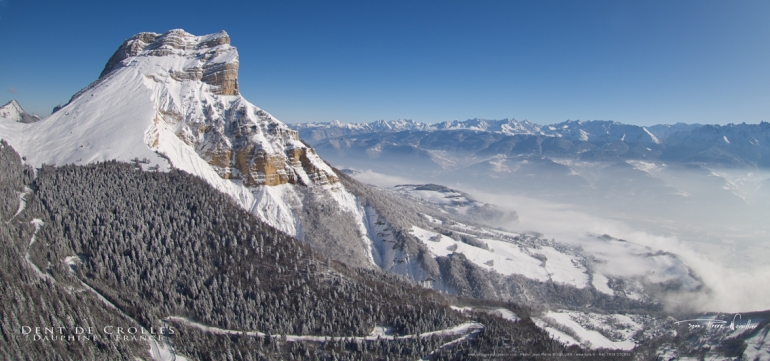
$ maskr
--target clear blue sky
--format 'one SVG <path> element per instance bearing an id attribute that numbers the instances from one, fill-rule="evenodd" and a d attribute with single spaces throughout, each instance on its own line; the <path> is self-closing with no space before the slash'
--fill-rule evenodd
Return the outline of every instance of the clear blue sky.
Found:
<path id="1" fill-rule="evenodd" d="M 430 122 L 479 117 L 490 119 L 513 117 L 546 124 L 572 119 L 617 121 L 643 125 L 674 122 L 727 123 L 770 121 L 770 1 L 645 0 L 641 1 L 395 1 L 183 1 L 80 1 L 0 0 L 0 102 L 17 99 L 27 110 L 47 115 L 57 103 L 65 103 L 73 93 L 97 78 L 105 63 L 123 40 L 140 31 L 164 32 L 177 27 L 197 35 L 226 30 L 241 54 L 240 83 L 243 96 L 284 122 L 331 121 L 363 122 L 404 118 Z"/>

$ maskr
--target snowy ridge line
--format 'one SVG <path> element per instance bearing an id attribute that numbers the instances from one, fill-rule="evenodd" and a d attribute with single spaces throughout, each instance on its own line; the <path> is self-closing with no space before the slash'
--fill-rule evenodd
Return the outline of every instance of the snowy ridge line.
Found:
<path id="1" fill-rule="evenodd" d="M 467 322 L 447 329 L 416 334 L 397 336 L 384 336 L 379 335 L 359 336 L 353 336 L 349 337 L 343 336 L 324 336 L 302 335 L 285 335 L 287 342 L 306 341 L 324 342 L 332 338 L 341 339 L 351 339 L 357 341 L 372 341 L 393 339 L 392 340 L 417 337 L 424 338 L 436 335 L 440 336 L 463 335 L 464 337 L 474 333 L 480 332 L 485 327 L 481 324 L 476 322 Z M 241 335 L 265 337 L 265 333 L 257 331 L 241 331 L 224 329 L 205 325 L 186 318 L 175 316 L 170 316 L 163 319 L 166 321 L 174 321 L 207 332 L 229 335 Z M 273 338 L 282 338 L 284 335 L 268 335 Z"/>

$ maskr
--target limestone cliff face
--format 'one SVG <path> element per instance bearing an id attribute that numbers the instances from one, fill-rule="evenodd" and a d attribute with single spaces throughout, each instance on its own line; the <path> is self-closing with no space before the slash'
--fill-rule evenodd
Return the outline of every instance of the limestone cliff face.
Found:
<path id="1" fill-rule="evenodd" d="M 356 197 L 348 192 L 335 173 L 312 149 L 298 138 L 298 133 L 243 98 L 238 91 L 238 54 L 225 32 L 199 37 L 177 29 L 164 34 L 140 33 L 125 41 L 108 61 L 100 78 L 74 95 L 70 102 L 45 119 L 29 124 L 7 120 L 6 113 L 20 119 L 21 110 L 14 101 L 0 117 L 0 138 L 6 139 L 27 158 L 28 164 L 85 164 L 108 160 L 130 161 L 140 167 L 163 171 L 173 168 L 194 174 L 231 198 L 245 209 L 277 229 L 308 242 L 333 258 L 358 267 L 371 266 L 371 243 L 363 219 L 364 211 Z"/>
<path id="2" fill-rule="evenodd" d="M 241 104 L 228 112 L 224 112 L 222 121 L 212 121 L 206 124 L 192 124 L 183 126 L 178 133 L 185 142 L 195 146 L 196 151 L 225 179 L 241 180 L 245 186 L 292 184 L 304 185 L 337 183 L 338 179 L 328 168 L 312 148 L 306 146 L 299 140 L 297 132 L 276 121 L 270 114 L 258 109 L 251 109 L 246 105 Z M 213 108 L 210 113 L 217 112 Z"/>
<path id="3" fill-rule="evenodd" d="M 224 32 L 203 36 L 195 36 L 180 30 L 172 30 L 164 34 L 140 33 L 125 41 L 108 61 L 97 83 L 105 81 L 119 71 L 138 71 L 145 79 L 145 84 L 153 90 L 157 113 L 154 122 L 155 131 L 151 133 L 146 145 L 159 149 L 158 126 L 173 131 L 178 138 L 191 147 L 224 179 L 236 181 L 248 187 L 273 186 L 284 184 L 318 185 L 338 183 L 337 178 L 331 168 L 318 157 L 314 150 L 299 140 L 298 133 L 243 98 L 238 92 L 238 54 L 236 48 L 231 46 L 229 36 Z"/>
<path id="4" fill-rule="evenodd" d="M 150 33 L 146 32 L 140 33 L 126 40 L 110 58 L 100 76 L 101 79 L 120 67 L 128 66 L 132 63 L 125 60 L 140 56 L 166 57 L 171 56 L 188 56 L 193 53 L 199 62 L 182 69 L 169 69 L 170 75 L 177 80 L 196 80 L 215 86 L 214 93 L 221 95 L 238 95 L 239 91 L 237 78 L 239 65 L 237 55 L 233 59 L 221 56 L 236 49 L 230 46 L 230 39 L 226 31 L 206 36 L 196 37 L 179 29 L 175 29 L 163 34 Z"/>

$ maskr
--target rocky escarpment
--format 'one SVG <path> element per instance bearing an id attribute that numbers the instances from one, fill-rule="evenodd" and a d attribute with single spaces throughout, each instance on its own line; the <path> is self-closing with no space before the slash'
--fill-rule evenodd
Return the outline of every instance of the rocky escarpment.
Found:
<path id="1" fill-rule="evenodd" d="M 324 163 L 312 148 L 304 146 L 299 139 L 298 133 L 281 125 L 269 114 L 261 110 L 250 109 L 247 105 L 241 104 L 228 112 L 224 112 L 220 118 L 184 125 L 178 133 L 185 142 L 195 146 L 197 153 L 207 161 L 222 178 L 242 181 L 244 185 L 251 187 L 262 185 L 273 186 L 283 184 L 299 184 L 303 185 L 336 183 L 338 179 L 334 174 L 327 171 Z M 272 139 L 287 144 L 282 151 L 276 147 L 267 147 L 259 140 L 263 138 Z M 217 112 L 210 107 L 207 112 Z M 251 117 L 257 118 L 255 123 Z"/>
<path id="2" fill-rule="evenodd" d="M 136 69 L 144 76 L 146 85 L 154 90 L 157 107 L 153 130 L 147 142 L 151 148 L 161 148 L 159 129 L 171 130 L 181 141 L 193 148 L 223 179 L 235 180 L 248 187 L 288 184 L 330 184 L 338 182 L 336 176 L 314 152 L 300 141 L 297 132 L 289 128 L 266 112 L 249 103 L 239 95 L 237 78 L 239 59 L 236 48 L 231 46 L 229 36 L 224 32 L 203 36 L 195 36 L 180 30 L 172 30 L 163 34 L 140 33 L 126 40 L 108 61 L 98 82 L 104 81 L 122 69 Z"/>
<path id="3" fill-rule="evenodd" d="M 140 33 L 126 40 L 118 49 L 108 61 L 100 76 L 101 79 L 120 67 L 131 65 L 130 59 L 139 56 L 163 57 L 168 56 L 187 56 L 191 51 L 195 53 L 199 62 L 182 69 L 169 69 L 170 75 L 176 80 L 197 80 L 215 86 L 215 93 L 221 95 L 239 95 L 238 78 L 238 64 L 237 53 L 235 58 L 222 61 L 221 56 L 235 49 L 230 46 L 230 38 L 225 31 L 201 37 L 196 37 L 180 29 L 175 29 L 162 34 L 147 32 Z M 125 62 L 128 58 L 130 62 Z"/>
<path id="4" fill-rule="evenodd" d="M 238 53 L 225 32 L 199 37 L 177 29 L 162 34 L 141 33 L 126 40 L 109 60 L 100 78 L 74 95 L 70 101 L 50 116 L 33 124 L 4 121 L 0 129 L 0 138 L 6 139 L 34 166 L 45 164 L 85 164 L 113 160 L 130 162 L 141 168 L 162 171 L 175 168 L 200 177 L 272 226 L 321 249 L 329 250 L 329 257 L 358 266 L 370 265 L 367 251 L 369 242 L 362 219 L 353 215 L 358 209 L 355 198 L 347 192 L 332 169 L 307 145 L 298 138 L 299 134 L 238 94 Z"/>

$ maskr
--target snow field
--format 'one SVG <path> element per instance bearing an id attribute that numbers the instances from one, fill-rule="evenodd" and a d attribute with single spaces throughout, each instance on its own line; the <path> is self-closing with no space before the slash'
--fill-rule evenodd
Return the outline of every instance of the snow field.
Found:
<path id="1" fill-rule="evenodd" d="M 561 310 L 557 312 L 551 311 L 544 314 L 538 326 L 545 328 L 554 338 L 567 340 L 562 342 L 567 343 L 580 340 L 579 344 L 595 349 L 600 348 L 631 350 L 636 346 L 632 338 L 635 333 L 642 329 L 642 325 L 629 316 L 620 314 L 606 315 L 592 313 Z M 556 324 L 568 329 L 577 336 L 577 340 L 573 337 L 565 338 L 565 334 L 554 327 Z M 596 330 L 600 330 L 607 334 L 612 334 L 613 340 Z"/>
<path id="2" fill-rule="evenodd" d="M 575 260 L 573 256 L 562 253 L 551 247 L 542 247 L 538 249 L 530 249 L 504 241 L 483 238 L 479 240 L 488 244 L 490 251 L 460 242 L 436 232 L 426 230 L 416 226 L 412 226 L 411 233 L 425 244 L 435 256 L 448 256 L 454 253 L 463 253 L 470 261 L 483 268 L 496 271 L 504 275 L 518 274 L 533 279 L 541 281 L 552 280 L 556 282 L 572 285 L 578 288 L 584 288 L 588 286 L 588 276 L 585 268 Z M 532 256 L 534 254 L 542 254 L 548 259 L 544 262 Z"/>

